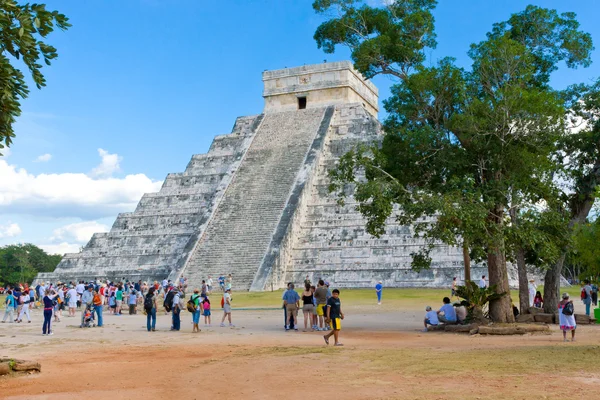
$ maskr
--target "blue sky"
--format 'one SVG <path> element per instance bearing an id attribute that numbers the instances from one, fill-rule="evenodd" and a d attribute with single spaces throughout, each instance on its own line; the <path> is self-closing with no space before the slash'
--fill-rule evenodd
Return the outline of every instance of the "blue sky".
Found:
<path id="1" fill-rule="evenodd" d="M 312 36 L 322 18 L 313 13 L 310 0 L 232 0 L 228 1 L 190 0 L 46 0 L 49 8 L 57 9 L 69 16 L 73 25 L 70 31 L 54 33 L 48 41 L 59 50 L 59 58 L 44 70 L 49 85 L 41 91 L 32 87 L 31 96 L 22 103 L 23 113 L 15 128 L 17 137 L 8 157 L 0 158 L 0 170 L 13 181 L 0 192 L 0 245 L 18 242 L 32 242 L 52 251 L 74 250 L 85 243 L 93 231 L 108 229 L 119 211 L 131 211 L 144 191 L 157 190 L 167 173 L 183 171 L 192 154 L 206 152 L 215 135 L 230 132 L 236 117 L 261 113 L 263 106 L 261 72 L 265 70 L 347 59 L 348 52 L 341 48 L 334 54 L 325 54 L 317 48 Z M 441 0 L 435 12 L 438 47 L 427 54 L 431 63 L 444 56 L 456 57 L 459 64 L 468 67 L 470 63 L 466 53 L 470 43 L 484 39 L 492 24 L 533 4 L 577 13 L 582 29 L 589 31 L 600 48 L 599 4 L 592 0 L 576 2 L 500 0 L 495 1 Z M 595 50 L 591 68 L 574 70 L 563 69 L 553 75 L 553 84 L 560 88 L 576 82 L 587 82 L 600 75 L 600 55 Z M 387 98 L 392 79 L 377 76 L 373 81 L 380 88 L 380 99 Z"/>

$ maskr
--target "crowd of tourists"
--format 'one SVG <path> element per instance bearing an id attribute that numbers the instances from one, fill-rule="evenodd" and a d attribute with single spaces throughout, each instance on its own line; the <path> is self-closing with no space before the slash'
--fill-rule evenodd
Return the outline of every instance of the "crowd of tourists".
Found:
<path id="1" fill-rule="evenodd" d="M 63 317 L 76 317 L 80 313 L 80 327 L 102 327 L 104 310 L 118 317 L 127 312 L 131 315 L 137 314 L 140 306 L 147 317 L 147 331 L 156 331 L 156 314 L 162 308 L 166 314 L 171 313 L 172 317 L 171 330 L 180 330 L 181 323 L 180 312 L 186 307 L 193 315 L 193 332 L 199 332 L 200 314 L 204 317 L 205 326 L 211 326 L 211 306 L 209 295 L 213 289 L 213 280 L 210 276 L 202 282 L 201 289 L 195 289 L 186 304 L 184 300 L 188 284 L 187 278 L 183 276 L 175 283 L 165 278 L 162 282 L 131 282 L 125 279 L 119 282 L 103 281 L 82 281 L 65 283 L 61 282 L 52 283 L 48 282 L 31 287 L 27 284 L 20 284 L 3 288 L 5 309 L 2 323 L 21 323 L 26 319 L 28 323 L 32 322 L 30 310 L 40 307 L 43 311 L 42 335 L 53 335 L 52 322 L 60 322 Z M 220 276 L 217 280 L 222 293 L 222 306 L 224 313 L 220 326 L 225 326 L 225 319 L 232 327 L 231 312 L 231 291 L 233 278 L 230 273 L 228 276 Z"/>

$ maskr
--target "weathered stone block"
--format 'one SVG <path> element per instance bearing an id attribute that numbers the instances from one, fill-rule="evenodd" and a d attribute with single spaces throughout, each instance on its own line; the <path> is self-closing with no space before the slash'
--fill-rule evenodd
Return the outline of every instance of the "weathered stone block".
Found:
<path id="1" fill-rule="evenodd" d="M 532 314 L 519 314 L 517 318 L 517 322 L 524 323 L 530 323 L 535 321 L 534 319 L 534 315 Z"/>
<path id="2" fill-rule="evenodd" d="M 551 314 L 541 313 L 539 314 L 535 314 L 534 317 L 535 322 L 549 323 L 550 324 L 554 323 L 554 314 Z"/>
<path id="3" fill-rule="evenodd" d="M 530 314 L 539 314 L 544 313 L 544 310 L 542 308 L 531 307 L 527 309 Z"/>
<path id="4" fill-rule="evenodd" d="M 590 324 L 590 318 L 588 315 L 584 314 L 575 314 L 575 319 L 577 324 Z"/>

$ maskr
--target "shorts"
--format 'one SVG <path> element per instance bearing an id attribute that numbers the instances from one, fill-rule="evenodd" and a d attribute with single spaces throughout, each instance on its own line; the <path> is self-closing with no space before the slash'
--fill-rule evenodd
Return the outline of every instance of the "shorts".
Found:
<path id="1" fill-rule="evenodd" d="M 198 324 L 199 323 L 200 315 L 200 310 L 197 310 L 192 314 L 193 318 L 193 322 L 194 324 Z"/>
<path id="2" fill-rule="evenodd" d="M 314 312 L 315 308 L 313 304 L 304 304 L 302 308 L 303 314 L 314 314 Z"/>
<path id="3" fill-rule="evenodd" d="M 456 296 L 456 292 L 455 289 L 451 289 L 451 297 L 455 297 Z"/>
<path id="4" fill-rule="evenodd" d="M 209 310 L 204 310 L 203 313 L 204 317 L 205 315 L 206 317 L 211 315 L 211 311 Z"/>
<path id="5" fill-rule="evenodd" d="M 426 324 L 434 326 L 436 326 L 439 324 L 432 324 L 429 319 L 426 319 L 425 322 Z"/>
<path id="6" fill-rule="evenodd" d="M 325 310 L 324 312 L 325 306 L 325 304 L 318 304 L 316 309 L 317 311 L 317 315 L 320 316 L 324 316 L 325 314 Z"/>
<path id="7" fill-rule="evenodd" d="M 122 300 L 116 300 L 116 306 L 119 307 L 122 305 Z"/>
<path id="8" fill-rule="evenodd" d="M 229 304 L 224 304 L 223 309 L 225 314 L 231 313 L 231 305 Z"/>
<path id="9" fill-rule="evenodd" d="M 339 318 L 332 318 L 330 322 L 330 328 L 333 330 L 337 330 L 337 331 L 341 330 L 341 319 Z"/>

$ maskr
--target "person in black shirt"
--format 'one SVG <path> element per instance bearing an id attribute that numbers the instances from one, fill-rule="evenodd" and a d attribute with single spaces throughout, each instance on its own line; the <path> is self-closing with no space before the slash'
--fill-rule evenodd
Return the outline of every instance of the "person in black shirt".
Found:
<path id="1" fill-rule="evenodd" d="M 326 322 L 330 324 L 331 332 L 323 336 L 327 346 L 329 343 L 329 339 L 333 334 L 335 341 L 335 346 L 343 346 L 343 344 L 339 342 L 339 332 L 341 329 L 341 322 L 344 318 L 344 315 L 341 309 L 341 301 L 339 298 L 339 293 L 340 293 L 338 289 L 334 289 L 332 292 L 332 296 L 327 300 Z"/>

